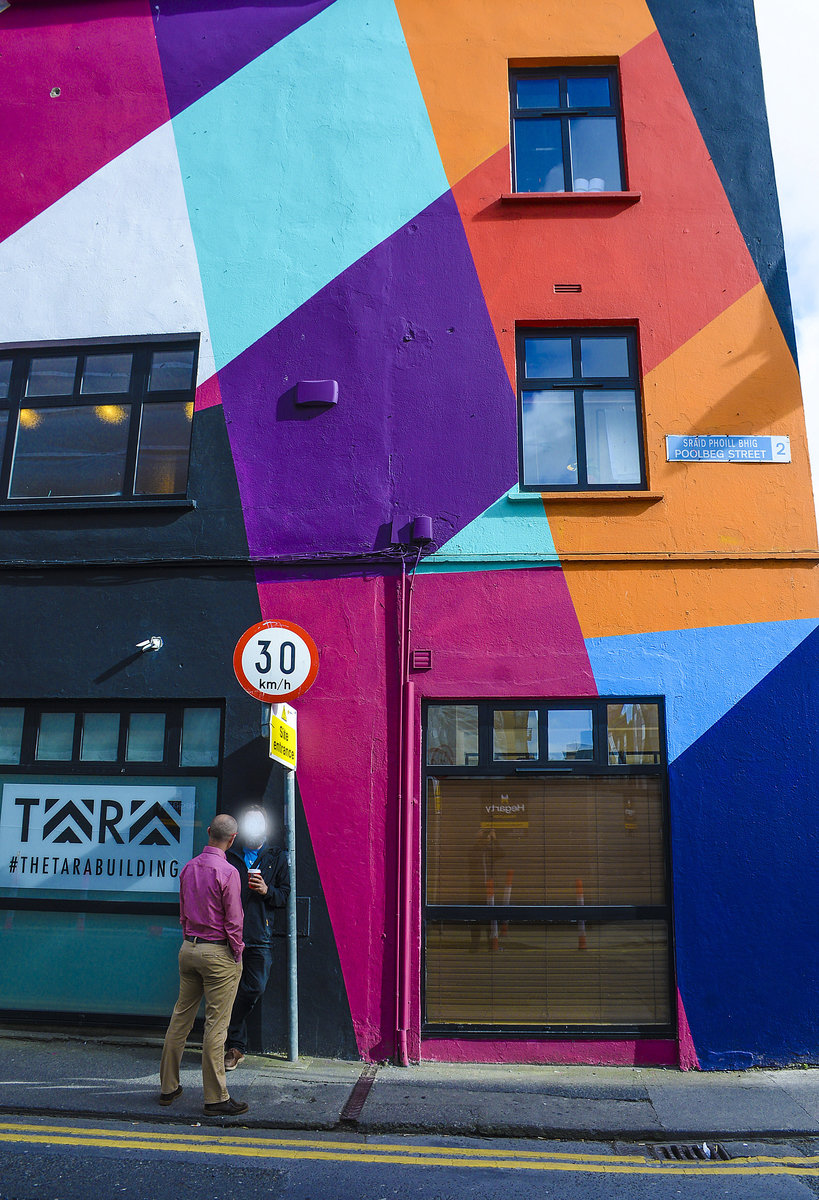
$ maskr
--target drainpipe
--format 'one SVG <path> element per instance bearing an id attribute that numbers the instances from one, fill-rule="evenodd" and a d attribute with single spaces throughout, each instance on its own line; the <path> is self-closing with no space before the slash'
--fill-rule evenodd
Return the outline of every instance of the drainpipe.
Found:
<path id="1" fill-rule="evenodd" d="M 397 969 L 396 978 L 397 1012 L 396 1047 L 398 1061 L 401 1066 L 409 1066 L 408 1039 L 410 1011 L 412 943 L 412 877 L 414 830 L 413 810 L 414 796 L 415 686 L 409 677 L 412 595 L 416 570 L 422 553 L 420 544 L 407 589 L 406 584 L 406 562 L 402 559 L 399 649 L 400 678 L 399 733 L 400 743 L 399 780 Z"/>

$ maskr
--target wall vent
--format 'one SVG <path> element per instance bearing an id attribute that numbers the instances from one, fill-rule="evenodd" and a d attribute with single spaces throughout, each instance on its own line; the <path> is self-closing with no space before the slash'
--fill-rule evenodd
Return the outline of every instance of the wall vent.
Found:
<path id="1" fill-rule="evenodd" d="M 554 294 L 581 293 L 582 291 L 582 285 L 578 283 L 554 283 L 553 288 Z"/>
<path id="2" fill-rule="evenodd" d="M 424 671 L 432 669 L 432 653 L 431 649 L 420 649 L 411 651 L 411 666 L 414 671 Z"/>

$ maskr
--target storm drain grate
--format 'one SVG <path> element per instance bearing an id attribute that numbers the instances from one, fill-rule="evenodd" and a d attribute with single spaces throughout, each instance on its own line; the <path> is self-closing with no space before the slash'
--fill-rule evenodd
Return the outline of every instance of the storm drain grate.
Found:
<path id="1" fill-rule="evenodd" d="M 665 1161 L 729 1161 L 731 1157 L 720 1143 L 701 1143 L 675 1144 L 660 1144 L 650 1145 L 645 1148 L 653 1157 Z"/>
<path id="2" fill-rule="evenodd" d="M 340 1123 L 344 1125 L 352 1125 L 356 1123 L 375 1080 L 378 1069 L 378 1064 L 369 1064 L 364 1067 L 345 1104 L 340 1114 Z"/>

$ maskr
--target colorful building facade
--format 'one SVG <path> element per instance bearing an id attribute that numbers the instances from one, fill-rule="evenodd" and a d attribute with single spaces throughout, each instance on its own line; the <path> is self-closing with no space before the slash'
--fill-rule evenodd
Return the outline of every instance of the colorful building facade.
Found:
<path id="1" fill-rule="evenodd" d="M 0 377 L 0 586 L 6 634 L 0 654 L 0 882 L 3 1020 L 162 1022 L 175 997 L 175 877 L 216 811 L 262 800 L 280 821 L 282 781 L 260 735 L 260 709 L 233 678 L 232 647 L 256 620 L 282 618 L 306 628 L 320 651 L 318 680 L 299 701 L 299 911 L 302 1050 L 380 1060 L 648 1063 L 717 1069 L 818 1060 L 814 876 L 819 552 L 787 282 L 751 1 L 511 0 L 479 6 L 466 0 L 314 0 L 248 5 L 185 0 L 13 4 L 0 15 L 3 70 Z M 254 1034 L 266 1050 L 284 1042 L 284 943 Z"/>

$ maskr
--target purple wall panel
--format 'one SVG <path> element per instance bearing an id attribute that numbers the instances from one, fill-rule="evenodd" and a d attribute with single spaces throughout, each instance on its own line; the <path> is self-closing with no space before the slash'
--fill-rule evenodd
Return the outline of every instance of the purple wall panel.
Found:
<path id="1" fill-rule="evenodd" d="M 327 7 L 333 0 L 268 0 L 264 3 L 233 3 L 228 0 L 162 0 L 152 5 L 157 40 L 171 115 L 175 115 Z"/>
<path id="2" fill-rule="evenodd" d="M 515 400 L 494 335 L 457 208 L 449 192 L 329 284 L 220 372 L 220 383 L 246 517 L 251 553 L 261 556 L 313 553 L 360 553 L 387 544 L 387 522 L 432 514 L 436 543 L 441 544 L 500 497 L 517 479 Z M 339 381 L 339 402 L 332 410 L 300 409 L 295 403 L 295 384 L 304 379 L 331 378 Z M 270 264 L 271 287 L 275 287 L 276 264 Z"/>

